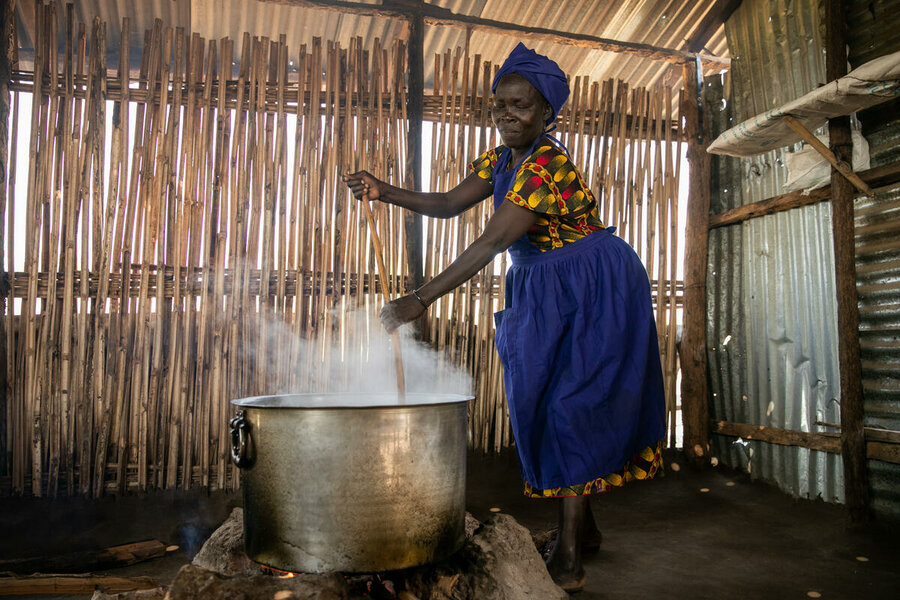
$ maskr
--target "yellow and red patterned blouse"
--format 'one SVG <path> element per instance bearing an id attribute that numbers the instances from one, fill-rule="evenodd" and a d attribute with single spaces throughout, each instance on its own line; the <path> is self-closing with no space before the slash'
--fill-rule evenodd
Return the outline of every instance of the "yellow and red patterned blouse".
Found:
<path id="1" fill-rule="evenodd" d="M 552 142 L 543 139 L 531 155 L 525 159 L 515 175 L 510 191 L 506 195 L 505 199 L 539 214 L 537 222 L 528 232 L 529 239 L 542 253 L 578 240 L 605 227 L 600 220 L 596 201 L 579 171 L 565 152 Z M 500 146 L 482 154 L 469 165 L 469 171 L 492 183 L 492 172 L 505 146 Z"/>

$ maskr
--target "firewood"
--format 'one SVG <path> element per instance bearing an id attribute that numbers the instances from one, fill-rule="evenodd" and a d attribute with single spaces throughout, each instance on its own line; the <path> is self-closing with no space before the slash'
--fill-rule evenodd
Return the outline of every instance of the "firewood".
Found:
<path id="1" fill-rule="evenodd" d="M 11 572 L 21 574 L 42 572 L 63 573 L 82 573 L 129 565 L 164 556 L 167 552 L 167 546 L 158 540 L 147 540 L 97 550 L 74 552 L 56 556 L 23 558 L 0 561 L 0 572 Z"/>
<path id="2" fill-rule="evenodd" d="M 110 593 L 117 593 L 137 590 L 159 588 L 159 582 L 149 577 L 131 577 L 96 576 L 89 573 L 80 575 L 43 575 L 0 577 L 0 596 L 25 595 L 70 594 L 91 594 L 97 589 Z"/>

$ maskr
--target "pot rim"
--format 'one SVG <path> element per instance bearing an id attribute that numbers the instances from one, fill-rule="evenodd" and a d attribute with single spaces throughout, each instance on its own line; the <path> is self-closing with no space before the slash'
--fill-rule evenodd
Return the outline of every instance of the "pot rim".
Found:
<path id="1" fill-rule="evenodd" d="M 403 403 L 399 402 L 396 393 L 339 392 L 323 393 L 309 393 L 273 394 L 232 399 L 230 404 L 242 408 L 281 409 L 362 409 L 406 408 L 420 406 L 427 406 L 453 404 L 464 404 L 474 400 L 474 396 L 448 393 L 407 393 Z"/>

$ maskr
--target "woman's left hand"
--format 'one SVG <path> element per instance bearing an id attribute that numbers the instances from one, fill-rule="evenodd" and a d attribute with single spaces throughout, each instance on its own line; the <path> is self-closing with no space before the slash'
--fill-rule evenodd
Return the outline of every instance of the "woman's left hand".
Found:
<path id="1" fill-rule="evenodd" d="M 401 325 L 413 321 L 425 312 L 425 308 L 419 300 L 411 294 L 401 297 L 385 305 L 380 312 L 380 319 L 383 325 L 390 334 Z"/>

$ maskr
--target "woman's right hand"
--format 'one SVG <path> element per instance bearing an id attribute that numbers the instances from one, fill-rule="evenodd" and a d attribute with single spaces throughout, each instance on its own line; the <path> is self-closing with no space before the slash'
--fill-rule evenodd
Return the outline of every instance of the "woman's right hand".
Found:
<path id="1" fill-rule="evenodd" d="M 359 171 L 352 174 L 346 174 L 342 176 L 343 181 L 347 184 L 356 199 L 373 201 L 381 198 L 383 183 L 366 171 Z"/>

